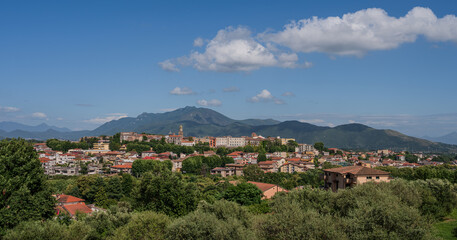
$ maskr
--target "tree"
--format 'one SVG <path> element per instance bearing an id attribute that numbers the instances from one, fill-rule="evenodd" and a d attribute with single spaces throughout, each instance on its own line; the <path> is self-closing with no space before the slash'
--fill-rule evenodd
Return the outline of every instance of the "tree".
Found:
<path id="1" fill-rule="evenodd" d="M 54 215 L 54 210 L 55 200 L 52 196 L 50 189 L 46 183 L 46 178 L 37 155 L 31 144 L 22 139 L 14 139 L 10 141 L 4 140 L 0 142 L 0 192 L 0 230 L 0 236 L 7 229 L 15 226 L 23 221 L 30 220 L 40 220 L 49 218 Z"/>
<path id="2" fill-rule="evenodd" d="M 177 173 L 166 172 L 155 175 L 148 171 L 143 177 L 135 192 L 135 198 L 137 209 L 142 210 L 150 210 L 163 213 L 173 217 L 185 215 L 194 210 L 197 206 L 198 202 L 201 198 L 201 194 L 195 183 L 189 183 L 184 181 L 181 174 Z"/>
<path id="3" fill-rule="evenodd" d="M 223 201 L 218 201 L 213 204 L 209 204 L 202 201 L 197 210 L 185 216 L 174 221 L 167 230 L 166 239 L 232 239 L 236 240 L 251 239 L 255 239 L 255 237 L 250 229 L 251 222 L 251 218 L 248 212 L 242 207 L 235 203 L 221 200 Z"/>
<path id="4" fill-rule="evenodd" d="M 169 171 L 171 171 L 172 167 L 172 162 L 168 160 L 167 161 L 147 160 L 135 160 L 132 165 L 132 175 L 136 177 L 141 177 L 144 173 L 152 171 L 152 172 L 157 173 Z"/>
<path id="5" fill-rule="evenodd" d="M 314 144 L 314 148 L 318 150 L 319 151 L 324 151 L 324 143 L 322 142 L 317 142 Z"/>
<path id="6" fill-rule="evenodd" d="M 235 186 L 233 185 L 228 188 L 223 194 L 223 198 L 227 200 L 236 202 L 242 205 L 247 205 L 258 204 L 261 202 L 262 192 L 258 187 L 254 185 L 249 183 L 240 183 Z"/>
<path id="7" fill-rule="evenodd" d="M 257 161 L 258 162 L 266 161 L 267 159 L 266 154 L 263 152 L 262 152 L 258 154 Z"/>
<path id="8" fill-rule="evenodd" d="M 258 165 L 248 165 L 243 168 L 243 173 L 245 178 L 250 181 L 258 181 L 262 179 L 264 175 L 264 173 L 260 168 Z"/>

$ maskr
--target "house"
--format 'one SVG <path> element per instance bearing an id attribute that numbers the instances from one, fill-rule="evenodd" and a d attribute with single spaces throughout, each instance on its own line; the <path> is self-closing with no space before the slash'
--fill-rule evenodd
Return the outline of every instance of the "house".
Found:
<path id="1" fill-rule="evenodd" d="M 231 176 L 235 175 L 235 169 L 233 168 L 221 167 L 217 167 L 213 169 L 212 168 L 211 173 L 212 175 L 216 174 L 220 174 L 223 177 Z"/>
<path id="2" fill-rule="evenodd" d="M 248 183 L 252 184 L 256 186 L 262 191 L 263 195 L 262 199 L 269 199 L 273 197 L 276 193 L 281 192 L 288 192 L 287 190 L 280 187 L 274 184 L 263 183 L 259 182 L 248 181 Z"/>
<path id="3" fill-rule="evenodd" d="M 171 160 L 172 164 L 172 171 L 175 172 L 180 172 L 182 168 L 182 165 L 183 159 L 178 159 L 176 160 Z"/>
<path id="4" fill-rule="evenodd" d="M 279 167 L 278 171 L 281 172 L 289 173 L 300 172 L 305 172 L 309 169 L 303 165 L 300 165 L 296 163 L 292 162 L 288 162 Z"/>
<path id="5" fill-rule="evenodd" d="M 56 211 L 57 209 L 57 215 L 59 215 L 63 213 L 66 213 L 70 215 L 70 217 L 73 217 L 78 213 L 90 214 L 94 211 L 85 204 L 85 200 L 69 195 L 62 194 L 58 194 L 53 196 L 56 198 L 57 204 Z"/>
<path id="6" fill-rule="evenodd" d="M 132 169 L 132 165 L 130 164 L 123 164 L 121 165 L 117 165 L 111 166 L 111 173 L 128 173 L 130 174 Z"/>
<path id="7" fill-rule="evenodd" d="M 327 169 L 325 169 L 323 176 L 326 189 L 332 189 L 332 191 L 336 191 L 339 189 L 343 189 L 368 182 L 389 182 L 390 180 L 389 173 L 381 170 L 370 168 L 362 166 L 350 166 L 346 167 Z"/>

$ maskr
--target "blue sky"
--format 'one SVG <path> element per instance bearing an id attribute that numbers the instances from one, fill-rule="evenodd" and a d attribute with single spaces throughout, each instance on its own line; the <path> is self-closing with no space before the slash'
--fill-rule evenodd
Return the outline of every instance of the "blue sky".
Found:
<path id="1" fill-rule="evenodd" d="M 127 116 L 135 117 L 143 112 L 161 112 L 186 106 L 206 106 L 235 119 L 256 118 L 292 119 L 328 126 L 356 122 L 379 128 L 390 128 L 415 136 L 438 136 L 457 130 L 457 78 L 457 1 L 382 1 L 162 1 L 1 1 L 0 6 L 0 121 L 13 121 L 29 124 L 45 123 L 76 129 L 92 129 L 109 120 Z"/>

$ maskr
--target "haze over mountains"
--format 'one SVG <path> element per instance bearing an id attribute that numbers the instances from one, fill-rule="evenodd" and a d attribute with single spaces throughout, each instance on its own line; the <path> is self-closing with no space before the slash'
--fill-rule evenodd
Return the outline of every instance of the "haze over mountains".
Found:
<path id="1" fill-rule="evenodd" d="M 457 145 L 457 132 L 453 132 L 439 137 L 434 137 L 424 136 L 423 138 L 428 140 L 436 142 L 440 142 L 449 144 L 453 144 Z"/>
<path id="2" fill-rule="evenodd" d="M 36 132 L 21 130 L 8 131 L 0 130 L 0 137 L 14 137 L 31 138 L 44 140 L 54 138 L 74 140 L 84 136 L 112 135 L 118 132 L 131 131 L 142 133 L 165 134 L 178 131 L 179 125 L 183 125 L 185 136 L 249 136 L 253 132 L 263 136 L 277 136 L 294 138 L 301 143 L 311 143 L 322 141 L 326 146 L 350 149 L 359 149 L 364 150 L 388 148 L 394 150 L 425 151 L 438 152 L 457 152 L 457 146 L 441 143 L 437 143 L 422 139 L 408 136 L 392 130 L 379 130 L 360 124 L 349 124 L 332 127 L 325 127 L 297 121 L 287 121 L 281 122 L 271 119 L 257 119 L 235 120 L 208 108 L 184 107 L 171 112 L 159 113 L 143 113 L 136 117 L 128 117 L 108 122 L 91 131 L 70 131 L 48 126 L 47 130 L 40 132 Z M 38 129 L 36 125 L 33 129 Z"/>

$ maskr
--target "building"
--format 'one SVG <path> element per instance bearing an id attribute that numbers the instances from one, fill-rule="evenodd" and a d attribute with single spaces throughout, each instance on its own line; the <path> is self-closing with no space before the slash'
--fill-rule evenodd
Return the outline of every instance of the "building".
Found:
<path id="1" fill-rule="evenodd" d="M 98 141 L 99 142 L 93 144 L 93 149 L 96 150 L 110 150 L 109 147 L 109 141 L 102 140 Z"/>
<path id="2" fill-rule="evenodd" d="M 216 174 L 220 174 L 223 177 L 231 176 L 235 175 L 235 170 L 234 168 L 222 167 L 217 167 L 213 169 L 212 168 L 211 173 L 212 175 Z"/>
<path id="3" fill-rule="evenodd" d="M 120 165 L 117 165 L 111 166 L 111 173 L 127 173 L 131 174 L 132 166 L 131 164 L 124 164 Z"/>
<path id="4" fill-rule="evenodd" d="M 226 147 L 230 148 L 243 147 L 246 145 L 246 142 L 244 137 L 234 137 L 229 136 L 225 137 L 216 137 L 216 147 Z"/>
<path id="5" fill-rule="evenodd" d="M 287 190 L 280 187 L 274 184 L 263 183 L 259 182 L 248 181 L 248 183 L 252 184 L 256 186 L 262 191 L 263 195 L 262 199 L 269 199 L 273 197 L 276 193 L 281 192 L 288 192 Z"/>
<path id="6" fill-rule="evenodd" d="M 63 214 L 67 214 L 71 217 L 76 217 L 74 216 L 78 213 L 90 214 L 94 211 L 86 205 L 84 199 L 82 199 L 69 195 L 61 194 L 60 194 L 53 196 L 56 198 L 57 204 L 56 211 L 57 209 L 57 215 Z"/>
<path id="7" fill-rule="evenodd" d="M 121 132 L 120 135 L 120 140 L 121 142 L 128 141 L 136 141 L 134 140 L 142 141 L 143 139 L 143 138 L 142 134 L 140 134 L 133 132 Z"/>
<path id="8" fill-rule="evenodd" d="M 298 144 L 298 147 L 295 148 L 295 151 L 298 152 L 304 153 L 307 152 L 314 152 L 316 150 L 313 145 L 305 144 Z"/>
<path id="9" fill-rule="evenodd" d="M 347 167 L 342 167 L 329 169 L 325 169 L 323 176 L 326 189 L 331 189 L 332 191 L 336 191 L 339 189 L 343 189 L 368 182 L 390 182 L 390 177 L 388 172 L 383 171 L 371 168 L 360 166 L 349 166 Z"/>

